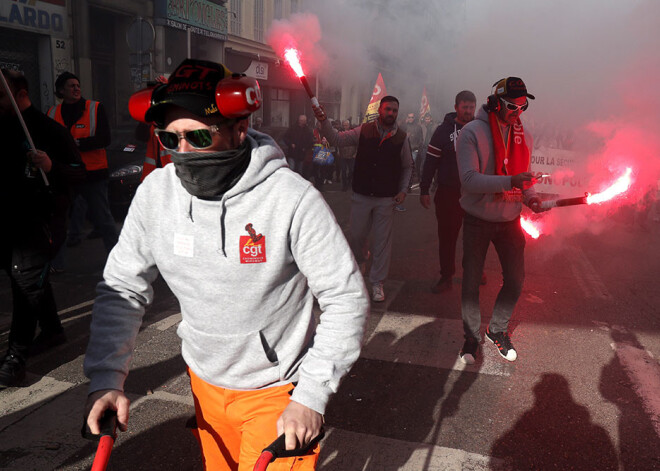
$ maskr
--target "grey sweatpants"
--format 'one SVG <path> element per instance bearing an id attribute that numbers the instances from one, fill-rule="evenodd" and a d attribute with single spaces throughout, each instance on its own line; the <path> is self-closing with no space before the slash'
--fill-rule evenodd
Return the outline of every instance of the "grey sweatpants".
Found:
<path id="1" fill-rule="evenodd" d="M 385 280 L 389 271 L 392 243 L 392 226 L 395 203 L 393 197 L 372 197 L 353 193 L 352 198 L 350 221 L 350 244 L 358 264 L 367 261 L 368 251 L 372 253 L 372 262 L 368 280 L 372 283 L 381 282 Z M 368 246 L 368 240 L 371 235 L 371 242 Z"/>

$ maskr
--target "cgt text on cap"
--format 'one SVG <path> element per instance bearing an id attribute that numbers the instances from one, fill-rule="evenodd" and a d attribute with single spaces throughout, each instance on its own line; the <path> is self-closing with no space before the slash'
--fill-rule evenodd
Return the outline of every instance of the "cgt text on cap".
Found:
<path id="1" fill-rule="evenodd" d="M 517 98 L 522 97 L 526 97 L 533 100 L 535 97 L 527 92 L 526 86 L 522 79 L 518 77 L 508 77 L 498 81 L 493 85 L 494 89 L 493 93 L 499 97 Z"/>

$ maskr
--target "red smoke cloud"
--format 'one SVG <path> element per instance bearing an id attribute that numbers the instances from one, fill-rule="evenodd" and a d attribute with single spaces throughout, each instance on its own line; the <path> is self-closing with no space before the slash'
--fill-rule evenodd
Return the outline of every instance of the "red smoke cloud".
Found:
<path id="1" fill-rule="evenodd" d="M 318 45 L 321 38 L 321 29 L 319 21 L 316 15 L 309 13 L 299 13 L 292 15 L 288 20 L 274 20 L 267 34 L 266 41 L 274 50 L 278 56 L 283 57 L 285 49 L 294 48 L 300 52 L 300 59 L 306 74 L 315 73 L 327 60 L 327 56 Z"/>

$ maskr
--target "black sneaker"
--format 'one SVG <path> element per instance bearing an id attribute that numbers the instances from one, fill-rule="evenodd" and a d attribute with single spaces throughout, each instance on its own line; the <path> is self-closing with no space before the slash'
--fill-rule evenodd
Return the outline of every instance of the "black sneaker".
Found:
<path id="1" fill-rule="evenodd" d="M 33 341 L 30 347 L 30 355 L 37 355 L 45 351 L 55 347 L 63 344 L 67 342 L 67 338 L 63 330 L 57 333 L 51 333 L 42 331 Z"/>
<path id="2" fill-rule="evenodd" d="M 479 345 L 479 341 L 472 337 L 468 337 L 465 341 L 461 350 L 459 354 L 460 359 L 466 364 L 474 364 L 476 359 L 476 353 L 478 349 Z"/>
<path id="3" fill-rule="evenodd" d="M 490 332 L 489 327 L 486 332 L 486 336 L 498 349 L 499 354 L 505 359 L 512 362 L 517 359 L 517 353 L 507 332 L 495 333 Z"/>
<path id="4" fill-rule="evenodd" d="M 13 354 L 7 354 L 0 366 L 0 390 L 17 385 L 24 379 L 26 370 L 25 365 L 25 361 Z"/>

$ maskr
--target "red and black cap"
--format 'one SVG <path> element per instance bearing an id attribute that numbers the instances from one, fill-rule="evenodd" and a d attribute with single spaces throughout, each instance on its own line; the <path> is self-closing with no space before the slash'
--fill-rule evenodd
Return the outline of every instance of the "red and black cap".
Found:
<path id="1" fill-rule="evenodd" d="M 185 59 L 170 76 L 167 83 L 156 87 L 151 96 L 151 105 L 146 112 L 145 119 L 149 122 L 163 122 L 165 109 L 172 105 L 178 106 L 200 117 L 220 116 L 220 112 L 216 103 L 216 85 L 225 78 L 233 76 L 231 71 L 221 64 L 208 61 L 193 59 Z"/>
<path id="2" fill-rule="evenodd" d="M 493 94 L 499 97 L 518 98 L 523 96 L 533 100 L 535 97 L 527 92 L 526 86 L 522 79 L 518 77 L 507 77 L 498 81 L 493 85 L 494 89 Z"/>

